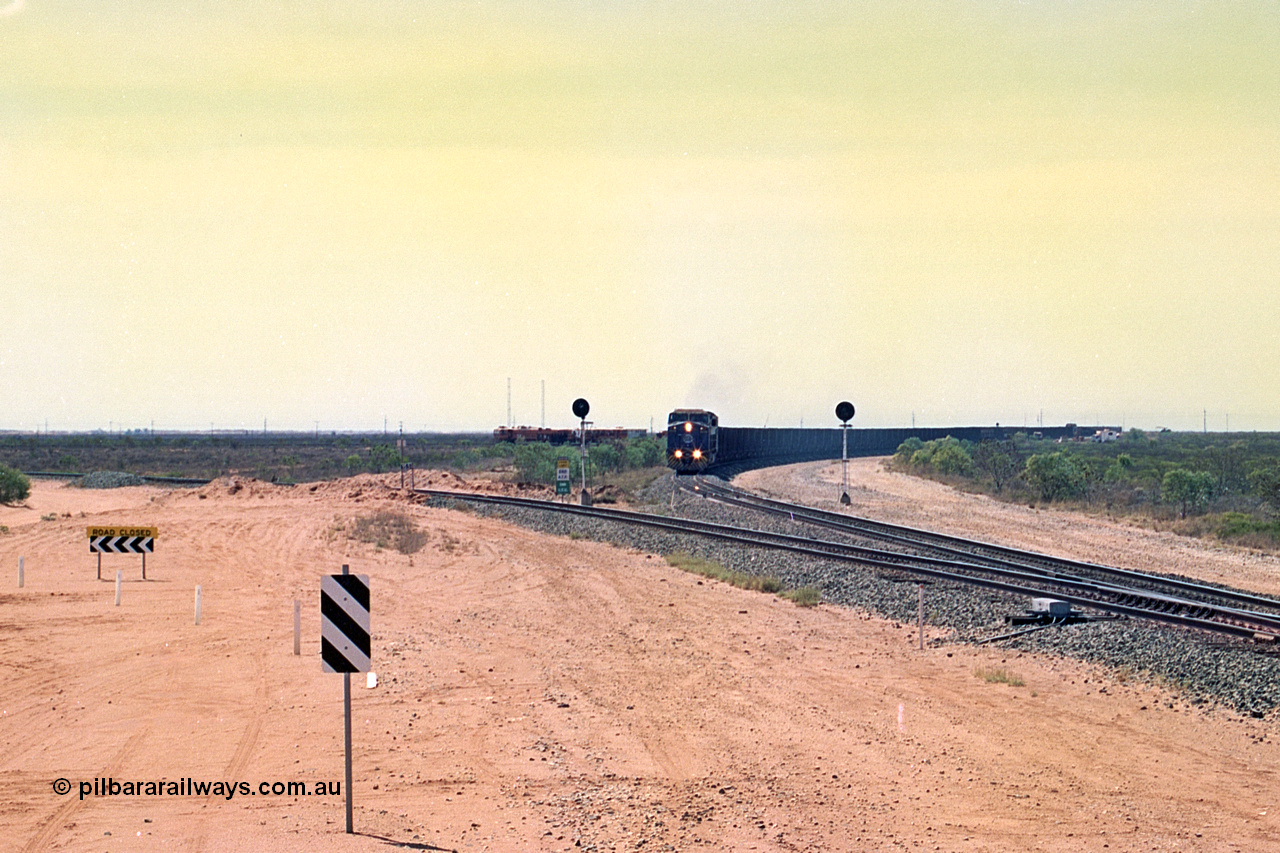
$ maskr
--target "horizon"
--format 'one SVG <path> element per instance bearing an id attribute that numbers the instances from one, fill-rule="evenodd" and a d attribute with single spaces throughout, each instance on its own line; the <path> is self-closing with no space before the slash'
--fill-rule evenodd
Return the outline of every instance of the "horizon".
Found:
<path id="1" fill-rule="evenodd" d="M 73 431 L 0 429 L 0 436 L 53 437 L 167 437 L 308 437 L 317 438 L 381 436 L 388 438 L 423 436 L 482 436 L 494 438 L 497 431 L 506 427 L 502 425 L 489 430 L 372 430 L 313 430 L 285 429 L 253 430 L 245 428 L 181 429 L 129 428 L 111 430 L 98 429 Z M 859 427 L 851 424 L 850 430 L 913 429 L 927 430 L 995 427 L 1019 433 L 1075 427 L 1082 430 L 1118 429 L 1118 424 L 1068 422 L 1061 424 L 1041 424 L 1026 426 L 1003 424 L 959 424 L 874 427 Z M 1226 436 L 1276 433 L 1280 431 L 1252 430 L 1217 431 L 1213 430 L 1175 430 L 1165 427 L 1150 429 L 1130 427 L 1121 432 L 1197 434 Z M 588 421 L 588 431 L 626 429 L 640 430 L 646 427 L 604 426 Z M 648 436 L 662 435 L 663 431 L 656 426 L 651 430 L 645 430 Z M 725 428 L 759 428 L 749 425 L 721 424 Z M 806 428 L 839 430 L 840 426 L 815 426 Z M 538 429 L 531 425 L 518 424 L 515 429 Z M 535 440 L 518 439 L 517 442 L 539 443 Z M 776 426 L 771 428 L 792 429 L 788 426 Z"/>

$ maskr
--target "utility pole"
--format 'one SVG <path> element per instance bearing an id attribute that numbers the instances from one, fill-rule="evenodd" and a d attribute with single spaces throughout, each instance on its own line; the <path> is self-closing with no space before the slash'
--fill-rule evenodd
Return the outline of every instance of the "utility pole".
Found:
<path id="1" fill-rule="evenodd" d="M 512 419 L 511 390 L 511 378 L 507 377 L 507 425 L 509 429 L 515 425 Z"/>
<path id="2" fill-rule="evenodd" d="M 545 378 L 541 382 L 541 414 L 540 427 L 545 429 L 546 425 L 545 420 Z"/>

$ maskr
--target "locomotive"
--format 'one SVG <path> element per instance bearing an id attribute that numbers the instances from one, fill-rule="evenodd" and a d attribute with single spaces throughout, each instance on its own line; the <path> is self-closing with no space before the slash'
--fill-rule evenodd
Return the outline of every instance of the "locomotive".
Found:
<path id="1" fill-rule="evenodd" d="M 667 464 L 678 474 L 699 474 L 715 461 L 719 443 L 718 418 L 714 413 L 700 409 L 676 409 L 669 414 L 666 433 L 667 439 Z"/>

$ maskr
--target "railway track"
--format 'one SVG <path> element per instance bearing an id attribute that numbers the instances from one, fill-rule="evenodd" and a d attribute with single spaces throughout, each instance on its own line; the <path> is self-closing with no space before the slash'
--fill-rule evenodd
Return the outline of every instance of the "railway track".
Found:
<path id="1" fill-rule="evenodd" d="M 677 486 L 707 499 L 840 532 L 859 539 L 883 542 L 905 551 L 1003 568 L 1038 572 L 1047 578 L 1094 582 L 1132 588 L 1143 593 L 1247 610 L 1266 616 L 1280 618 L 1280 600 L 1245 591 L 1214 586 L 1191 580 L 1072 560 L 956 536 L 899 525 L 767 498 L 703 476 L 677 480 Z"/>
<path id="2" fill-rule="evenodd" d="M 1062 572 L 1051 572 L 1033 564 L 1020 565 L 1012 558 L 984 558 L 971 554 L 931 554 L 876 548 L 845 542 L 634 511 L 572 505 L 543 500 L 432 489 L 419 489 L 415 492 L 436 500 L 461 501 L 568 514 L 576 517 L 640 526 L 671 533 L 708 537 L 744 546 L 769 548 L 807 557 L 851 563 L 907 580 L 952 582 L 1036 598 L 1053 598 L 1105 613 L 1183 626 L 1223 635 L 1256 640 L 1280 636 L 1280 613 L 1264 612 Z M 714 496 L 715 500 L 749 502 L 742 490 L 730 489 Z M 784 511 L 777 507 L 762 512 L 821 512 L 798 506 Z M 707 482 L 691 484 L 690 488 L 705 490 L 711 498 Z M 824 524 L 835 524 L 835 520 L 825 519 Z M 1279 611 L 1280 602 L 1271 602 Z"/>

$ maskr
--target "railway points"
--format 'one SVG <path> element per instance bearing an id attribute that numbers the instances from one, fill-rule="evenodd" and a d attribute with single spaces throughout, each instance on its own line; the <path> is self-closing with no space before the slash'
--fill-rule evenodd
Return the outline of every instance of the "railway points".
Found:
<path id="1" fill-rule="evenodd" d="M 568 514 L 674 533 L 710 538 L 742 546 L 771 549 L 796 555 L 836 561 L 856 566 L 855 571 L 880 571 L 1009 593 L 1029 599 L 1050 598 L 1098 612 L 1156 622 L 1256 642 L 1272 642 L 1280 633 L 1280 601 L 1237 591 L 1223 591 L 1208 587 L 1223 600 L 1214 601 L 1211 593 L 1192 598 L 1193 589 L 1160 576 L 1117 570 L 1114 576 L 1107 575 L 1107 567 L 1097 567 L 1094 576 L 1046 568 L 1047 556 L 1008 548 L 1000 558 L 953 551 L 939 556 L 936 544 L 920 543 L 919 551 L 903 547 L 901 536 L 897 551 L 806 535 L 784 534 L 761 529 L 625 510 L 567 505 L 544 500 L 423 488 L 418 493 L 436 500 L 473 502 Z M 714 500 L 730 503 L 730 495 L 744 502 L 742 490 L 729 490 L 701 478 L 679 486 Z M 798 522 L 808 523 L 808 508 L 793 504 L 787 514 L 799 512 Z"/>

